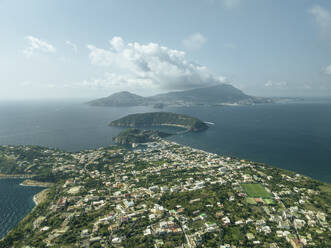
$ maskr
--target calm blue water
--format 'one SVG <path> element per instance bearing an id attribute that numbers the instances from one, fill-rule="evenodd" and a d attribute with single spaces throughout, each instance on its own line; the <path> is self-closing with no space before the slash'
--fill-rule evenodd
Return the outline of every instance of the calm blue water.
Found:
<path id="1" fill-rule="evenodd" d="M 331 101 L 285 104 L 226 107 L 205 107 L 171 108 L 163 110 L 187 114 L 215 123 L 206 132 L 198 133 L 189 133 L 172 137 L 171 139 L 183 144 L 186 144 L 220 154 L 224 154 L 266 163 L 275 166 L 296 171 L 323 181 L 331 182 Z M 0 144 L 10 144 L 14 145 L 23 144 L 33 144 L 59 148 L 70 151 L 77 151 L 82 149 L 93 148 L 113 144 L 112 139 L 122 128 L 108 127 L 109 122 L 131 113 L 156 111 L 155 109 L 146 107 L 116 108 L 108 107 L 92 107 L 76 102 L 0 102 Z"/>
<path id="2" fill-rule="evenodd" d="M 200 133 L 190 133 L 189 135 L 175 136 L 172 139 L 180 143 L 192 146 L 216 153 L 225 154 L 237 157 L 265 163 L 278 167 L 298 172 L 316 179 L 327 182 L 331 182 L 331 103 L 307 104 L 289 104 L 249 106 L 214 108 L 206 109 L 202 107 L 191 109 L 177 109 L 177 112 L 190 114 L 215 123 L 208 131 Z"/>
<path id="3" fill-rule="evenodd" d="M 131 113 L 153 111 L 153 109 L 144 107 L 120 108 L 108 108 L 90 107 L 79 102 L 40 102 L 0 103 L 0 145 L 6 144 L 19 145 L 17 144 L 32 145 L 40 145 L 64 149 L 70 151 L 77 151 L 82 149 L 93 148 L 112 144 L 112 137 L 122 129 L 114 127 L 108 127 L 110 121 Z"/>
<path id="4" fill-rule="evenodd" d="M 266 163 L 278 167 L 296 171 L 322 181 L 331 182 L 331 102 L 307 102 L 287 104 L 227 107 L 206 107 L 172 108 L 163 110 L 192 115 L 206 121 L 215 123 L 207 131 L 199 133 L 190 133 L 174 136 L 171 139 L 177 142 L 220 154 L 224 154 Z M 156 111 L 155 109 L 144 107 L 118 108 L 92 107 L 76 102 L 0 102 L 0 144 L 25 145 L 33 144 L 59 148 L 70 151 L 92 148 L 113 144 L 112 139 L 122 129 L 106 126 L 113 120 L 131 113 Z M 0 181 L 0 235 L 17 223 L 33 207 L 32 198 L 35 188 L 20 187 L 12 181 Z M 12 194 L 19 188 L 24 193 L 18 194 Z"/>
<path id="5" fill-rule="evenodd" d="M 39 187 L 25 187 L 18 185 L 23 181 L 19 179 L 0 179 L 0 239 L 24 217 L 29 212 L 30 212 L 35 205 L 33 201 L 33 196 L 43 189 Z"/>

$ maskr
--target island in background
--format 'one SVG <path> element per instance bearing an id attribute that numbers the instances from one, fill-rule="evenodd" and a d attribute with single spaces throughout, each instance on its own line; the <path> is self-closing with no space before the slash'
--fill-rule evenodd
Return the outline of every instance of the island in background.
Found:
<path id="1" fill-rule="evenodd" d="M 276 100 L 270 98 L 250 96 L 229 84 L 220 84 L 212 86 L 182 91 L 169 92 L 148 97 L 141 96 L 125 91 L 119 92 L 106 97 L 86 102 L 92 106 L 108 106 L 119 107 L 142 106 L 152 106 L 155 108 L 162 108 L 166 106 L 187 106 L 202 105 L 206 106 L 239 105 L 249 105 L 263 103 L 272 103 Z"/>

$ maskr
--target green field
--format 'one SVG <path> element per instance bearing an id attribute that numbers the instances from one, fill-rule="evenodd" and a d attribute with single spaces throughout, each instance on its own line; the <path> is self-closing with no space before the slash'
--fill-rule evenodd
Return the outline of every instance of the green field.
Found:
<path id="1" fill-rule="evenodd" d="M 263 199 L 264 203 L 268 205 L 274 205 L 275 203 L 276 202 L 272 199 Z"/>
<path id="2" fill-rule="evenodd" d="M 255 198 L 249 197 L 247 199 L 246 197 L 246 202 L 249 204 L 253 205 L 257 205 L 256 201 L 253 199 Z"/>
<path id="3" fill-rule="evenodd" d="M 249 197 L 258 198 L 256 197 L 266 198 L 270 198 L 273 196 L 268 192 L 267 192 L 265 188 L 260 184 L 243 184 L 241 185 L 244 190 Z"/>

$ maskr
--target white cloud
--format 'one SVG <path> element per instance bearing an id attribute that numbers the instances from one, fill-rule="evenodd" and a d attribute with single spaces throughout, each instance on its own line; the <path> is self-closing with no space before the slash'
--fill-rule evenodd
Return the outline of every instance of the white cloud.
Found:
<path id="1" fill-rule="evenodd" d="M 114 37 L 110 42 L 110 49 L 104 49 L 98 48 L 92 45 L 86 45 L 90 51 L 89 56 L 91 64 L 105 67 L 108 73 L 103 78 L 84 82 L 85 86 L 109 88 L 121 85 L 123 86 L 175 90 L 185 89 L 208 86 L 214 84 L 223 83 L 227 81 L 224 77 L 217 77 L 211 74 L 206 67 L 187 60 L 185 52 L 168 48 L 155 43 L 141 44 L 136 42 L 130 43 L 125 43 L 121 37 Z"/>
<path id="2" fill-rule="evenodd" d="M 113 39 L 109 41 L 111 46 L 117 51 L 121 51 L 124 47 L 125 46 L 124 43 L 123 39 L 120 37 L 114 36 L 116 37 L 111 38 Z"/>
<path id="3" fill-rule="evenodd" d="M 223 0 L 223 5 L 228 9 L 233 9 L 239 6 L 241 2 L 241 0 Z"/>
<path id="4" fill-rule="evenodd" d="M 182 41 L 183 46 L 188 49 L 193 50 L 201 48 L 207 41 L 207 38 L 205 37 L 200 33 L 194 33 Z"/>
<path id="5" fill-rule="evenodd" d="M 285 81 L 277 81 L 277 82 L 270 80 L 268 80 L 266 84 L 265 82 L 265 87 L 283 88 L 287 88 L 288 87 L 288 83 Z"/>
<path id="6" fill-rule="evenodd" d="M 38 38 L 32 36 L 28 36 L 24 38 L 28 41 L 29 45 L 23 52 L 28 57 L 33 55 L 36 51 L 40 51 L 48 53 L 54 53 L 56 52 L 56 48 L 52 45 Z"/>
<path id="7" fill-rule="evenodd" d="M 328 75 L 331 75 L 331 65 L 326 66 L 328 67 L 323 68 L 323 72 Z"/>
<path id="8" fill-rule="evenodd" d="M 77 45 L 74 43 L 68 40 L 64 43 L 66 43 L 68 45 L 76 52 L 78 51 Z"/>
<path id="9" fill-rule="evenodd" d="M 330 41 L 331 41 L 331 16 L 330 12 L 326 9 L 318 5 L 314 5 L 309 11 L 314 17 L 314 18 L 316 22 L 319 26 L 321 32 L 324 37 Z"/>
<path id="10" fill-rule="evenodd" d="M 147 79 L 141 78 L 142 79 L 137 78 L 129 77 L 125 75 L 121 75 L 113 73 L 105 73 L 105 75 L 101 78 L 89 80 L 85 80 L 81 82 L 75 84 L 75 86 L 81 87 L 81 86 L 89 88 L 98 89 L 110 88 L 113 89 L 120 89 L 124 90 L 130 88 L 130 89 L 135 88 L 133 89 L 150 88 L 155 88 L 155 86 L 152 81 Z"/>

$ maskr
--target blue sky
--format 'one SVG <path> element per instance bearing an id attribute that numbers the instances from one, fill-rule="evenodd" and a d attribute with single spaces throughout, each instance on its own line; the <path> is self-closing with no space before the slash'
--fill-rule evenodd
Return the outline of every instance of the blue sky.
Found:
<path id="1" fill-rule="evenodd" d="M 270 96 L 331 96 L 331 2 L 326 0 L 278 0 L 184 0 L 178 1 L 134 0 L 100 0 L 96 1 L 32 0 L 23 1 L 9 0 L 0 0 L 0 98 L 45 98 L 80 97 L 91 98 L 108 95 L 120 90 L 127 90 L 144 95 L 174 90 L 180 90 L 206 86 L 218 83 L 230 83 L 250 94 Z"/>

